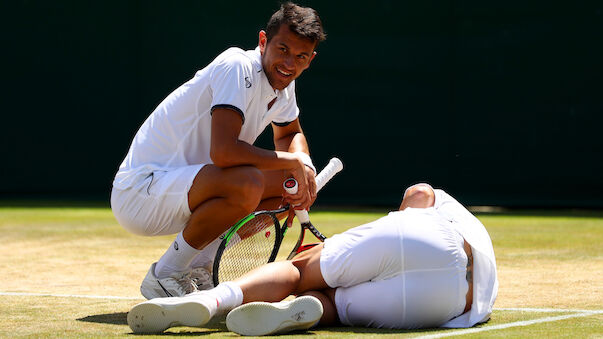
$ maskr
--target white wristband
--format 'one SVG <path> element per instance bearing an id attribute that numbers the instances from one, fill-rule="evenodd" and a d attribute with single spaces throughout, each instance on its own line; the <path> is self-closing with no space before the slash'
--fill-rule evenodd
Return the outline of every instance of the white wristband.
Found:
<path id="1" fill-rule="evenodd" d="M 293 153 L 296 155 L 301 159 L 303 163 L 314 171 L 314 172 L 316 176 L 316 169 L 312 162 L 312 161 L 309 155 L 303 152 L 299 151 Z"/>

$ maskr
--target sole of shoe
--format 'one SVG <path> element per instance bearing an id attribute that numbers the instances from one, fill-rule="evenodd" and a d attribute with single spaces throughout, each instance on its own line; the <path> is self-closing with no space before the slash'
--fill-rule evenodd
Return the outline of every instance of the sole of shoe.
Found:
<path id="1" fill-rule="evenodd" d="M 319 321 L 323 312 L 323 307 L 319 300 L 314 297 L 308 296 L 303 296 L 288 302 L 276 303 L 254 302 L 243 305 L 233 310 L 227 315 L 226 324 L 229 330 L 242 335 L 251 336 L 258 336 L 275 334 L 298 330 L 304 330 L 309 328 Z"/>
<path id="2" fill-rule="evenodd" d="M 210 312 L 206 307 L 199 303 L 190 301 L 173 303 L 173 304 L 159 301 L 148 301 L 134 306 L 127 315 L 127 323 L 134 333 L 159 333 L 171 327 L 182 326 L 199 327 L 205 325 L 211 318 Z"/>

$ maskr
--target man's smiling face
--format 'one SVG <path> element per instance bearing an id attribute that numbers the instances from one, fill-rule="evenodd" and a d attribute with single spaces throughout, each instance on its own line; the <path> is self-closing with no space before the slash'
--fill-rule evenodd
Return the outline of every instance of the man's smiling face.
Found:
<path id="1" fill-rule="evenodd" d="M 308 68 L 312 60 L 316 54 L 314 50 L 316 43 L 308 39 L 299 36 L 291 31 L 285 24 L 281 25 L 277 34 L 268 42 L 264 31 L 260 31 L 259 45 L 262 56 L 262 66 L 271 86 L 275 89 L 281 90 L 285 88 L 294 80 L 299 77 L 304 70 Z"/>

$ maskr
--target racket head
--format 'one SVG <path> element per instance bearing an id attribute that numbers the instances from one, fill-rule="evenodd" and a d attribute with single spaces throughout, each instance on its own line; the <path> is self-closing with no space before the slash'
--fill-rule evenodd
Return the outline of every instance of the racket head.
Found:
<path id="1" fill-rule="evenodd" d="M 215 257 L 213 267 L 213 278 L 214 286 L 217 286 L 220 282 L 231 281 L 254 269 L 275 259 L 278 253 L 283 236 L 277 215 L 287 210 L 288 206 L 276 210 L 255 212 L 242 219 L 229 230 L 220 244 Z"/>
<path id="2" fill-rule="evenodd" d="M 287 260 L 293 259 L 296 255 L 309 249 L 323 242 L 327 238 L 319 231 L 314 227 L 310 221 L 301 224 L 300 234 L 298 238 L 297 242 L 287 258 Z M 305 234 L 308 229 L 314 236 L 318 242 L 311 243 L 307 244 L 304 244 Z"/>

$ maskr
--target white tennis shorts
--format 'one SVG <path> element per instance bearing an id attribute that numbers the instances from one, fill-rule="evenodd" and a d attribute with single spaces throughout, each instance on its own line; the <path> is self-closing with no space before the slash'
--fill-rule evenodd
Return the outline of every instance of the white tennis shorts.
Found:
<path id="1" fill-rule="evenodd" d="M 374 222 L 354 228 L 326 240 L 321 255 L 321 271 L 326 282 L 331 287 L 336 288 L 335 303 L 340 321 L 345 325 L 384 328 L 413 328 L 436 327 L 463 313 L 468 285 L 466 278 L 467 257 L 463 249 L 463 238 L 433 207 L 424 209 L 409 208 L 400 212 L 394 212 Z"/>
<path id="2" fill-rule="evenodd" d="M 151 236 L 173 234 L 178 233 L 184 229 L 190 219 L 191 213 L 188 203 L 188 193 L 198 172 L 203 168 L 204 164 L 199 164 L 179 168 L 169 171 L 156 171 L 150 174 L 143 181 L 132 187 L 124 190 L 113 188 L 111 196 L 111 206 L 118 223 L 127 230 L 138 235 Z"/>

